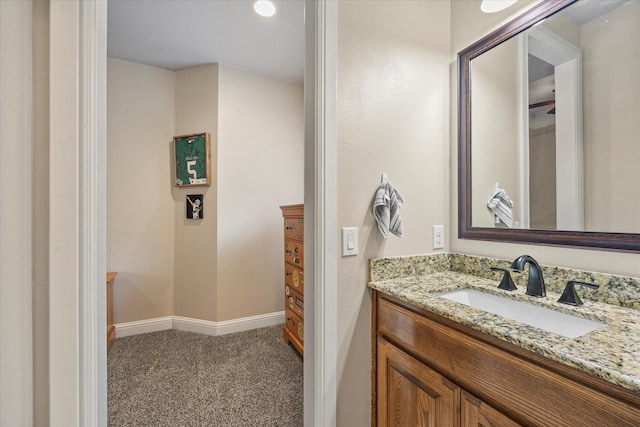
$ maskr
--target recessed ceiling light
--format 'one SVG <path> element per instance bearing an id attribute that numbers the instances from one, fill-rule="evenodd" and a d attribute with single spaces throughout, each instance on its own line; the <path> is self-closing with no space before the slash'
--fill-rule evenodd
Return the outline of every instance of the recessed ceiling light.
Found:
<path id="1" fill-rule="evenodd" d="M 481 6 L 481 10 L 486 13 L 492 13 L 504 10 L 505 9 L 517 2 L 517 0 L 483 0 Z"/>
<path id="2" fill-rule="evenodd" d="M 254 4 L 254 10 L 260 15 L 265 17 L 269 17 L 274 15 L 276 11 L 274 4 L 269 0 L 257 0 Z"/>

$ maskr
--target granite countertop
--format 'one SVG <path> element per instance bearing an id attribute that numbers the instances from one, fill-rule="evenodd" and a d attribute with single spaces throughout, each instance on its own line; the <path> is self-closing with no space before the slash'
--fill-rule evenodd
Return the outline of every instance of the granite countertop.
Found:
<path id="1" fill-rule="evenodd" d="M 468 272 L 454 271 L 461 264 L 444 259 L 441 253 L 437 258 L 428 256 L 403 258 L 404 266 L 399 269 L 415 275 L 404 275 L 398 271 L 398 260 L 380 259 L 371 261 L 369 287 L 523 348 L 530 350 L 556 361 L 576 368 L 635 392 L 640 392 L 640 311 L 631 307 L 586 299 L 582 288 L 579 292 L 585 305 L 577 307 L 556 302 L 560 296 L 558 285 L 548 280 L 546 298 L 535 298 L 525 294 L 521 277 L 515 278 L 519 289 L 512 292 L 496 289 L 502 275 L 494 273 L 492 278 L 480 277 Z M 472 289 L 526 302 L 592 320 L 607 324 L 575 339 L 568 338 L 446 299 L 437 295 L 461 288 Z M 500 260 L 465 256 L 464 264 L 478 262 L 482 264 L 503 267 Z M 423 268 L 405 267 L 416 262 L 426 262 L 429 267 Z M 640 281 L 632 277 L 627 283 L 634 288 Z M 597 273 L 588 273 L 592 279 L 603 280 Z M 606 302 L 612 299 L 610 295 L 599 298 Z M 385 269 L 388 276 L 396 276 L 388 278 L 381 273 Z M 626 298 L 637 301 L 636 295 Z"/>

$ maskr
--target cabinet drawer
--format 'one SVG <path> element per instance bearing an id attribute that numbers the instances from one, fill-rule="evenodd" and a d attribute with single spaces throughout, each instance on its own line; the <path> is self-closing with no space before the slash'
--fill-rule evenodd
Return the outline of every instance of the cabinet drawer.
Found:
<path id="1" fill-rule="evenodd" d="M 289 286 L 293 289 L 304 295 L 304 274 L 302 268 L 292 266 L 292 265 L 285 263 L 285 285 Z"/>
<path id="2" fill-rule="evenodd" d="M 285 326 L 291 334 L 302 342 L 304 342 L 304 329 L 303 320 L 296 314 L 292 311 L 285 307 Z"/>
<path id="3" fill-rule="evenodd" d="M 304 301 L 303 296 L 294 290 L 292 290 L 287 284 L 285 287 L 285 306 L 289 309 L 297 314 L 302 318 L 304 318 Z"/>
<path id="4" fill-rule="evenodd" d="M 295 266 L 300 266 L 298 267 L 303 268 L 304 262 L 304 253 L 303 255 L 304 247 L 304 243 L 286 239 L 285 242 L 285 261 L 286 261 Z"/>
<path id="5" fill-rule="evenodd" d="M 304 237 L 304 219 L 298 218 L 284 218 L 284 233 L 285 239 L 290 239 L 303 241 Z"/>

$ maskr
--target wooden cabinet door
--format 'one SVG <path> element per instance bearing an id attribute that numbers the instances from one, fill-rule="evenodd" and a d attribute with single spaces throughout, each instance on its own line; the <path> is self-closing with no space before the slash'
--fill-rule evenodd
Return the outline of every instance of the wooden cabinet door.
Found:
<path id="1" fill-rule="evenodd" d="M 416 359 L 405 353 L 382 338 L 378 342 L 378 363 L 377 418 L 378 426 L 409 427 L 425 426 L 434 427 L 442 426 L 447 427 L 459 425 L 459 407 L 460 389 L 455 385 Z"/>
<path id="2" fill-rule="evenodd" d="M 499 411 L 464 391 L 461 391 L 461 427 L 521 427 L 521 423 L 520 425 Z"/>

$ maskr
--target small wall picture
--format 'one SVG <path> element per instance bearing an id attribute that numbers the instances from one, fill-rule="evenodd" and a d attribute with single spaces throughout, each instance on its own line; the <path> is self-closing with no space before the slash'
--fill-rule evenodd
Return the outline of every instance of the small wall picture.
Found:
<path id="1" fill-rule="evenodd" d="M 193 194 L 186 196 L 186 218 L 195 220 L 203 218 L 203 194 Z"/>

